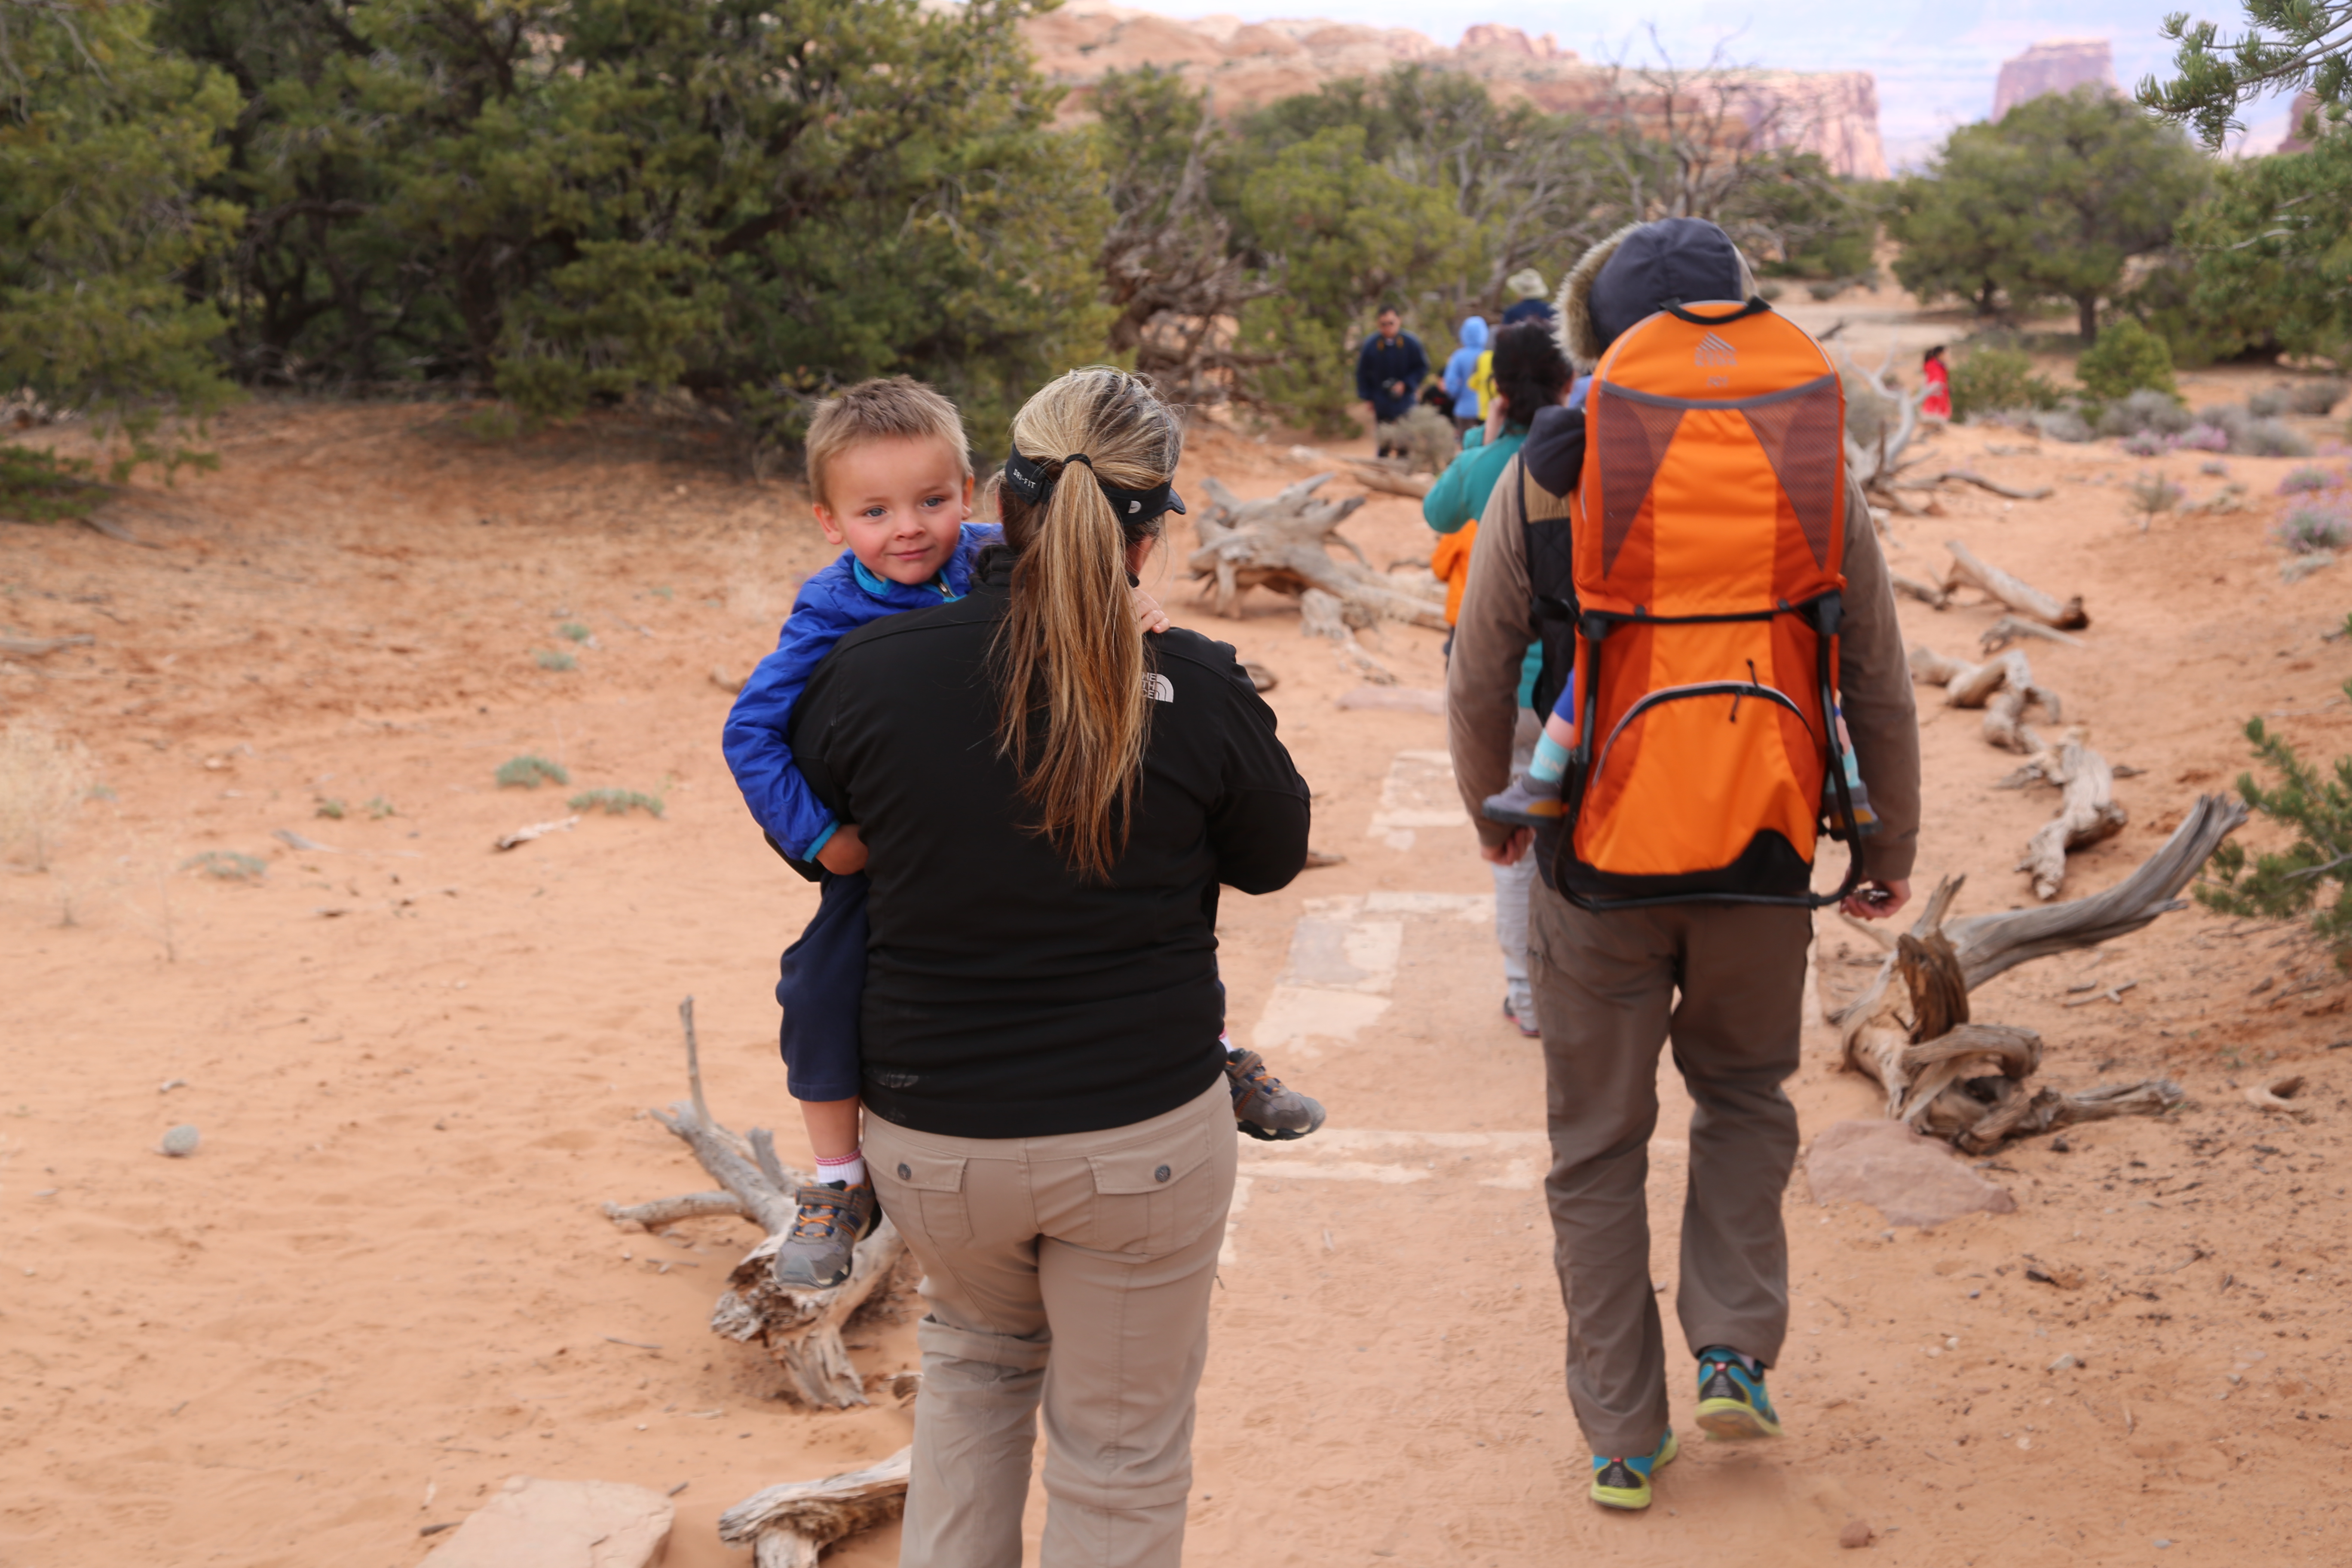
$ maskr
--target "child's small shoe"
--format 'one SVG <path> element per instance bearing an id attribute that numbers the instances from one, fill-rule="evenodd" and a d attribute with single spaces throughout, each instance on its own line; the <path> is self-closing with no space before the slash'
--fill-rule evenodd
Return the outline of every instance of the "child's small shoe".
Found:
<path id="1" fill-rule="evenodd" d="M 1486 797 L 1482 805 L 1483 815 L 1490 820 L 1525 826 L 1540 826 L 1559 823 L 1566 814 L 1559 781 L 1541 783 L 1524 773 L 1517 776 L 1505 791 Z"/>
<path id="2" fill-rule="evenodd" d="M 1307 1136 L 1323 1125 L 1326 1114 L 1318 1101 L 1292 1090 L 1267 1072 L 1259 1055 L 1253 1051 L 1228 1048 L 1225 1067 L 1239 1131 L 1262 1141 L 1291 1141 Z"/>
<path id="3" fill-rule="evenodd" d="M 855 1246 L 874 1231 L 880 1220 L 879 1200 L 870 1181 L 852 1186 L 811 1183 L 796 1189 L 797 1218 L 773 1258 L 773 1277 L 779 1285 L 792 1289 L 828 1289 L 846 1281 L 853 1268 Z"/>

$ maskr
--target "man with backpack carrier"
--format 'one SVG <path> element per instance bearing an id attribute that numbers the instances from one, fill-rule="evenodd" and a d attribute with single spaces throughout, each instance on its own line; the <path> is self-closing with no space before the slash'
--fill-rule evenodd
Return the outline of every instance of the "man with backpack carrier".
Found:
<path id="1" fill-rule="evenodd" d="M 1644 1196 L 1659 1048 L 1667 1038 L 1693 1100 L 1676 1311 L 1699 1368 L 1696 1424 L 1715 1437 L 1768 1437 L 1781 1431 L 1764 1384 L 1787 1331 L 1788 1251 L 1780 1204 L 1798 1145 L 1797 1114 L 1780 1086 L 1799 1065 L 1802 989 L 1814 908 L 1885 919 L 1906 902 L 1920 809 L 1916 722 L 1887 572 L 1860 489 L 1845 472 L 1842 384 L 1822 348 L 1759 298 L 1745 260 L 1720 227 L 1681 217 L 1627 227 L 1591 249 L 1561 286 L 1557 326 L 1569 357 L 1593 378 L 1582 409 L 1545 409 L 1486 506 L 1447 674 L 1452 758 L 1486 858 L 1503 865 L 1533 852 L 1541 879 L 1529 907 L 1532 974 L 1546 1057 L 1552 1166 L 1545 1182 L 1569 1325 L 1566 1384 L 1594 1457 L 1591 1497 L 1610 1508 L 1646 1509 L 1654 1471 L 1676 1455 Z M 1553 714 L 1528 773 L 1510 780 L 1514 676 L 1531 640 L 1544 649 L 1536 708 Z M 1852 861 L 1835 893 L 1811 892 L 1821 837 L 1843 839 Z"/>

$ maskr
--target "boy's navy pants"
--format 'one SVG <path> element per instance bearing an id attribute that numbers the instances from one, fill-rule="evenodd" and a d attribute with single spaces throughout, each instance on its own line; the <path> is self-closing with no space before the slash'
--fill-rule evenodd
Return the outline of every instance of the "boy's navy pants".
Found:
<path id="1" fill-rule="evenodd" d="M 845 876 L 827 874 L 822 879 L 819 909 L 799 938 L 782 952 L 776 998 L 782 1009 L 780 1043 L 788 1075 L 788 1092 L 797 1100 L 817 1101 L 839 1100 L 861 1096 L 860 1009 L 866 963 L 868 879 L 862 873 Z"/>

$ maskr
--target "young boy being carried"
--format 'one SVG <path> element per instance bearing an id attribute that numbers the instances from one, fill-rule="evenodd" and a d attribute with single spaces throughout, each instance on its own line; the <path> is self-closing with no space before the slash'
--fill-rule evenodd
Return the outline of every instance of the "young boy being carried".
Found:
<path id="1" fill-rule="evenodd" d="M 879 1208 L 862 1158 L 859 1019 L 866 957 L 866 849 L 856 825 L 836 821 L 801 776 L 787 740 L 793 710 L 814 669 L 845 634 L 882 616 L 955 600 L 966 594 L 979 551 L 1002 538 L 997 526 L 970 521 L 974 480 L 960 416 L 950 401 L 909 377 L 866 381 L 819 405 L 805 443 L 812 508 L 829 542 L 846 547 L 842 556 L 803 583 L 773 650 L 748 679 L 724 726 L 723 752 L 750 809 L 774 849 L 821 887 L 818 912 L 780 961 L 781 1042 L 791 1095 L 801 1102 L 817 1178 L 797 1191 L 797 1221 L 774 1259 L 779 1283 L 824 1289 L 848 1278 L 854 1247 L 879 1223 Z M 1256 1053 L 1227 1047 L 1226 1069 L 1239 1130 L 1264 1140 L 1295 1140 L 1322 1125 L 1323 1108 L 1269 1076 Z M 1137 589 L 1136 612 L 1147 633 L 1168 626 L 1155 601 Z"/>

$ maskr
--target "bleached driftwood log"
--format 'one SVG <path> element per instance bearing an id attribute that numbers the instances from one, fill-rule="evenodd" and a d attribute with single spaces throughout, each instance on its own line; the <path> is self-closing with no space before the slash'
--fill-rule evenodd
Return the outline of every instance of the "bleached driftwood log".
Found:
<path id="1" fill-rule="evenodd" d="M 2013 616 L 2002 616 L 1979 636 L 1979 648 L 1988 655 L 1997 652 L 2012 641 L 2021 638 L 2033 638 L 2077 647 L 2086 646 L 2082 639 L 2038 622 Z"/>
<path id="2" fill-rule="evenodd" d="M 1981 475 L 1969 468 L 1945 469 L 1927 483 L 1934 485 L 1958 481 L 1971 484 L 2004 497 L 2028 500 L 2046 499 L 2054 493 L 2053 487 L 2043 485 L 2028 489 L 2011 486 Z"/>
<path id="3" fill-rule="evenodd" d="M 1434 484 L 1436 476 L 1413 470 L 1406 462 L 1392 458 L 1345 458 L 1354 478 L 1367 488 L 1417 500 L 1424 499 Z"/>
<path id="4" fill-rule="evenodd" d="M 2090 622 L 2079 595 L 2063 602 L 2006 572 L 1980 561 L 1959 541 L 1948 541 L 1946 545 L 1954 563 L 1946 585 L 1970 584 L 2021 615 L 2059 629 L 2071 630 L 2086 626 Z"/>
<path id="5" fill-rule="evenodd" d="M 1320 589 L 1311 587 L 1300 595 L 1301 632 L 1304 636 L 1327 637 L 1336 645 L 1341 669 L 1377 686 L 1394 686 L 1399 682 L 1395 672 L 1360 645 L 1348 621 L 1342 601 Z"/>
<path id="6" fill-rule="evenodd" d="M 1318 499 L 1312 493 L 1333 477 L 1327 473 L 1298 482 L 1274 495 L 1244 501 L 1212 476 L 1203 482 L 1212 504 L 1196 521 L 1200 544 L 1187 562 L 1194 580 L 1214 581 L 1213 606 L 1220 615 L 1234 616 L 1241 591 L 1261 585 L 1295 596 L 1317 587 L 1340 600 L 1349 626 L 1367 626 L 1383 617 L 1444 631 L 1443 587 L 1431 578 L 1431 593 L 1414 593 L 1373 569 L 1359 547 L 1337 531 L 1340 522 L 1363 504 L 1366 498 Z M 1327 547 L 1334 542 L 1346 548 L 1354 561 L 1337 560 Z"/>
<path id="7" fill-rule="evenodd" d="M 903 1510 L 910 1470 L 910 1448 L 905 1448 L 868 1468 L 813 1481 L 786 1483 L 768 1488 L 728 1510 L 718 1521 L 720 1539 L 730 1546 L 753 1546 L 755 1568 L 817 1568 L 821 1555 L 838 1540 L 898 1518 Z"/>
<path id="8" fill-rule="evenodd" d="M 1922 582 L 1906 575 L 1890 572 L 1890 582 L 1895 593 L 1914 598 L 1939 611 L 1948 607 L 1950 601 L 1949 593 L 1939 586 Z"/>
<path id="9" fill-rule="evenodd" d="M 1906 466 L 1902 458 L 1920 427 L 1920 411 L 1927 389 L 1903 390 L 1890 386 L 1886 379 L 1894 368 L 1895 355 L 1892 346 L 1876 372 L 1864 371 L 1848 353 L 1841 354 L 1840 373 L 1847 402 L 1845 442 L 1848 468 L 1870 494 L 1914 516 L 1923 510 L 1901 496 L 1894 485 Z"/>
<path id="10" fill-rule="evenodd" d="M 2097 895 L 2041 908 L 1947 920 L 1964 879 L 1942 880 L 1862 994 L 1832 1015 L 1846 1066 L 1875 1080 L 1886 1093 L 1887 1112 L 1971 1152 L 1986 1152 L 2005 1140 L 2074 1122 L 2128 1114 L 2158 1114 L 2181 1101 L 2181 1089 L 2165 1079 L 2072 1092 L 2029 1090 L 2027 1081 L 2042 1061 L 2042 1041 L 2032 1031 L 1970 1021 L 1969 993 L 1994 976 L 2038 957 L 2086 948 L 2144 928 L 2164 912 L 2187 907 L 2175 897 L 2248 813 L 2232 796 L 2202 795 L 2173 835 L 2126 879 Z"/>
<path id="11" fill-rule="evenodd" d="M 779 1163 L 769 1130 L 755 1128 L 741 1138 L 717 1121 L 706 1105 L 690 996 L 679 1005 L 687 1048 L 690 1100 L 648 1114 L 691 1148 L 701 1166 L 725 1189 L 632 1205 L 605 1204 L 604 1212 L 616 1223 L 656 1227 L 697 1215 L 734 1213 L 757 1224 L 769 1235 L 735 1266 L 710 1320 L 713 1331 L 738 1342 L 761 1343 L 786 1374 L 785 1394 L 796 1402 L 819 1408 L 843 1408 L 867 1404 L 863 1383 L 842 1342 L 841 1328 L 855 1312 L 887 1283 L 904 1250 L 904 1239 L 887 1217 L 855 1250 L 851 1279 L 830 1289 L 812 1290 L 781 1286 L 773 1278 L 772 1260 L 796 1217 L 795 1190 L 810 1179 Z"/>
<path id="12" fill-rule="evenodd" d="M 1985 709 L 1980 732 L 1990 744 L 2030 756 L 2042 749 L 2040 737 L 2021 721 L 2028 707 L 2039 704 L 2053 721 L 2063 721 L 2061 703 L 2055 694 L 2035 681 L 2029 662 L 2021 652 L 2012 650 L 1977 665 L 1944 657 L 1923 646 L 1913 647 L 1908 660 L 1915 680 L 1944 687 L 1948 706 Z"/>
<path id="13" fill-rule="evenodd" d="M 2105 759 L 2086 746 L 2084 732 L 2079 727 L 2068 731 L 2050 758 L 2038 760 L 2042 775 L 2064 790 L 2059 814 L 2034 833 L 2017 868 L 2032 875 L 2036 894 L 2045 901 L 2054 898 L 2064 883 L 2066 852 L 2109 838 L 2129 822 L 2126 810 L 2113 801 L 2114 773 Z"/>

